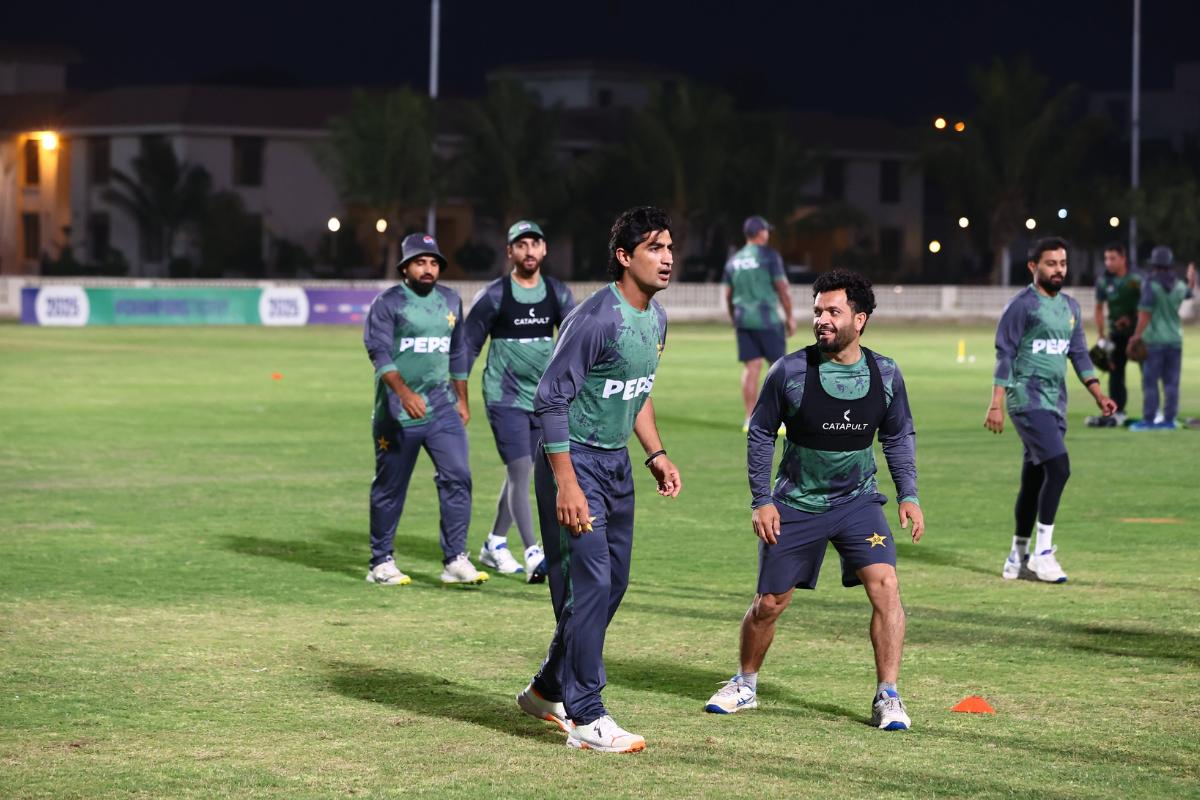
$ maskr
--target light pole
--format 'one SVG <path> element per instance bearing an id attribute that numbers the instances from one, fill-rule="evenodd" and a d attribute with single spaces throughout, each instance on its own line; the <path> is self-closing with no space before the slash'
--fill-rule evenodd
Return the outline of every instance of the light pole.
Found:
<path id="1" fill-rule="evenodd" d="M 1141 0 L 1133 0 L 1132 69 L 1131 112 L 1131 188 L 1135 193 L 1139 186 L 1140 124 L 1140 38 Z M 1129 267 L 1135 270 L 1137 266 L 1137 217 L 1131 213 L 1129 219 L 1129 246 L 1128 251 Z"/>
<path id="2" fill-rule="evenodd" d="M 439 51 L 440 27 L 440 0 L 431 0 L 430 51 L 429 86 L 429 96 L 431 100 L 431 106 L 433 141 L 436 142 L 437 130 L 437 120 L 433 102 L 437 99 L 438 93 Z M 436 198 L 433 198 L 427 210 L 426 231 L 430 236 L 436 237 Z"/>

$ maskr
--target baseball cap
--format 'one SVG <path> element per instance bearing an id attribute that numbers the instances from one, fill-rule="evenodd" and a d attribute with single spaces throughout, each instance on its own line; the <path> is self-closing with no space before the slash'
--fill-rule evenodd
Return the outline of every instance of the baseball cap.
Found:
<path id="1" fill-rule="evenodd" d="M 545 239 L 545 235 L 540 227 L 537 223 L 526 220 L 520 220 L 513 224 L 508 230 L 507 240 L 509 245 L 513 244 L 516 240 L 524 236 L 537 236 L 538 238 Z"/>
<path id="2" fill-rule="evenodd" d="M 1153 248 L 1147 264 L 1152 267 L 1169 268 L 1174 266 L 1174 255 L 1172 249 L 1166 246 L 1160 245 Z"/>
<path id="3" fill-rule="evenodd" d="M 401 258 L 398 266 L 401 270 L 411 260 L 422 255 L 431 255 L 435 257 L 443 269 L 447 266 L 447 261 L 441 252 L 435 239 L 427 233 L 419 232 L 408 235 L 403 239 L 401 247 Z"/>
<path id="4" fill-rule="evenodd" d="M 753 215 L 745 219 L 743 226 L 743 231 L 746 237 L 752 237 L 765 230 L 770 231 L 775 228 L 765 218 L 759 215 Z"/>

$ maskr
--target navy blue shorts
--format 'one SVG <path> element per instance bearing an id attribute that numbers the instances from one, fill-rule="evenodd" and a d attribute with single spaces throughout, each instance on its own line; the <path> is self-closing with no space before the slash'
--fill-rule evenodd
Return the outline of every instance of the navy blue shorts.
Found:
<path id="1" fill-rule="evenodd" d="M 503 463 L 507 465 L 523 457 L 532 457 L 533 447 L 540 437 L 540 428 L 536 417 L 532 412 L 513 407 L 487 405 L 486 411 L 493 433 L 498 452 Z"/>
<path id="2" fill-rule="evenodd" d="M 786 354 L 786 337 L 783 327 L 776 328 L 752 329 L 736 328 L 738 359 L 741 363 L 763 357 L 771 365 Z"/>
<path id="3" fill-rule="evenodd" d="M 1024 460 L 1035 465 L 1039 465 L 1067 453 L 1065 438 L 1067 427 L 1065 418 L 1049 411 L 1035 410 L 1010 414 L 1010 418 L 1024 446 Z"/>
<path id="4" fill-rule="evenodd" d="M 832 542 L 841 559 L 843 587 L 861 585 L 855 571 L 873 564 L 896 564 L 895 544 L 882 510 L 886 498 L 874 492 L 822 513 L 803 512 L 780 502 L 775 503 L 781 517 L 780 531 L 775 546 L 759 542 L 759 570 L 757 592 L 761 594 L 782 594 L 794 588 L 815 589 L 828 542 Z"/>

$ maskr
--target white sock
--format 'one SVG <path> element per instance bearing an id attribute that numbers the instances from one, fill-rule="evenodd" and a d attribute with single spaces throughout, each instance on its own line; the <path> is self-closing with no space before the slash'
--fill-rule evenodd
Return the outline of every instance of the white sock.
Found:
<path id="1" fill-rule="evenodd" d="M 739 682 L 751 688 L 751 690 L 756 692 L 757 678 L 758 672 L 748 673 L 738 671 L 740 672 L 734 678 Z"/>
<path id="2" fill-rule="evenodd" d="M 1012 544 L 1012 553 L 1017 556 L 1018 560 L 1023 558 L 1028 555 L 1029 538 L 1014 536 Z"/>
<path id="3" fill-rule="evenodd" d="M 1045 524 L 1038 522 L 1036 526 L 1037 531 L 1036 536 L 1036 553 L 1039 554 L 1046 552 L 1052 549 L 1052 539 L 1054 528 L 1054 524 Z"/>

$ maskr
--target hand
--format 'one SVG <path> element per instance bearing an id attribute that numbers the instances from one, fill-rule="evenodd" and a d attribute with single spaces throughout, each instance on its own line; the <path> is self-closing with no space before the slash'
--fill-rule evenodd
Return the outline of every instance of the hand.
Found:
<path id="1" fill-rule="evenodd" d="M 984 427 L 997 434 L 1002 433 L 1004 424 L 1004 417 L 1002 409 L 998 406 L 990 406 L 985 417 Z"/>
<path id="2" fill-rule="evenodd" d="M 470 420 L 470 413 L 468 403 L 464 400 L 460 398 L 457 402 L 457 411 L 464 426 L 468 424 Z"/>
<path id="3" fill-rule="evenodd" d="M 788 338 L 795 335 L 797 328 L 797 324 L 794 318 L 789 317 L 786 323 L 786 329 Z"/>
<path id="4" fill-rule="evenodd" d="M 761 541 L 768 545 L 773 545 L 777 543 L 777 539 L 780 529 L 780 517 L 779 512 L 773 502 L 769 502 L 752 510 L 752 524 L 755 533 Z"/>
<path id="5" fill-rule="evenodd" d="M 680 474 L 677 468 L 664 454 L 655 458 L 648 466 L 657 483 L 657 490 L 660 495 L 666 497 L 677 497 L 682 487 Z"/>
<path id="6" fill-rule="evenodd" d="M 399 399 L 404 410 L 411 419 L 420 419 L 424 417 L 426 413 L 426 404 L 424 399 L 417 393 L 406 387 L 404 390 L 399 393 Z"/>
<path id="7" fill-rule="evenodd" d="M 1095 400 L 1101 412 L 1103 417 L 1110 417 L 1117 411 L 1117 404 L 1109 397 L 1102 395 Z"/>
<path id="8" fill-rule="evenodd" d="M 588 504 L 582 491 L 577 483 L 573 483 L 559 486 L 557 494 L 556 507 L 556 512 L 558 523 L 569 530 L 575 536 L 592 530 L 592 522 L 595 518 L 590 516 Z"/>
<path id="9" fill-rule="evenodd" d="M 918 543 L 922 537 L 925 529 L 925 523 L 921 507 L 915 503 L 908 501 L 899 503 L 898 513 L 901 529 L 907 529 L 910 519 L 912 523 L 911 535 L 913 543 Z"/>

